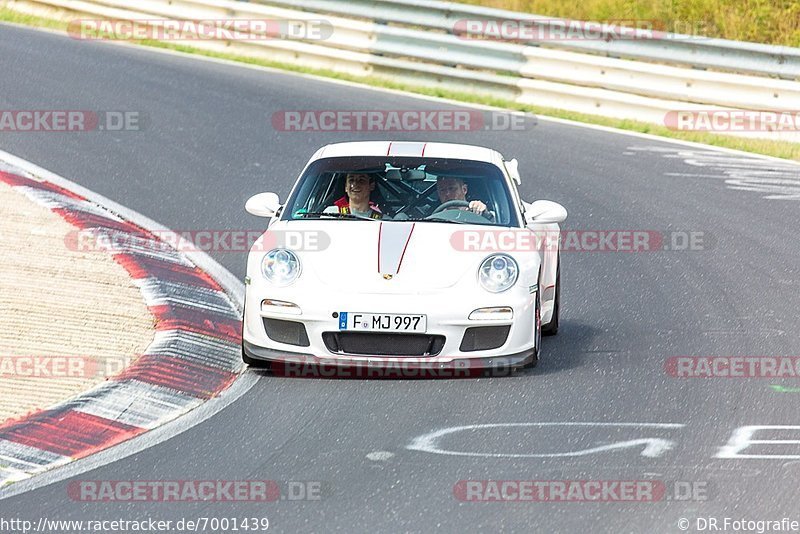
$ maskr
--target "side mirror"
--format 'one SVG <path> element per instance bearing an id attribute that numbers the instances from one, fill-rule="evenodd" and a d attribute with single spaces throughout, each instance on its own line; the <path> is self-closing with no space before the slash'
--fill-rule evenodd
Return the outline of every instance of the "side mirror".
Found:
<path id="1" fill-rule="evenodd" d="M 540 224 L 544 224 L 561 223 L 565 221 L 567 217 L 567 210 L 561 205 L 552 201 L 540 200 L 526 206 L 525 219 L 527 224 L 535 223 Z"/>
<path id="2" fill-rule="evenodd" d="M 280 204 L 280 200 L 277 194 L 271 192 L 267 192 L 254 195 L 248 199 L 245 205 L 245 210 L 250 214 L 261 217 L 274 217 L 281 206 Z"/>

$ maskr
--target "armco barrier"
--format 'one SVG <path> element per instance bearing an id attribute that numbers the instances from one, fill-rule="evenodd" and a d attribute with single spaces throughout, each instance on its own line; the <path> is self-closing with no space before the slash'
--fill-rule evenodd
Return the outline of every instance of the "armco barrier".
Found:
<path id="1" fill-rule="evenodd" d="M 443 30 L 453 30 L 456 21 L 470 17 L 522 19 L 535 16 L 443 2 L 416 2 L 408 0 L 385 0 L 342 2 L 323 0 L 261 0 L 257 3 L 228 0 L 6 0 L 9 8 L 31 13 L 54 12 L 75 18 L 127 19 L 192 20 L 246 19 L 291 20 L 323 20 L 333 26 L 332 34 L 323 39 L 270 39 L 227 41 L 192 41 L 193 47 L 348 73 L 357 76 L 380 76 L 411 85 L 433 86 L 489 94 L 518 102 L 585 113 L 663 124 L 666 113 L 675 110 L 697 111 L 708 109 L 800 110 L 800 84 L 793 81 L 621 59 L 527 44 L 465 39 Z M 786 67 L 800 50 L 725 41 L 725 49 L 758 50 L 761 73 L 787 75 Z M 664 39 L 619 41 L 620 45 L 637 47 L 676 46 L 673 63 L 681 63 L 683 56 L 677 51 L 690 44 L 710 55 L 713 39 L 694 39 L 683 41 L 676 36 Z M 798 132 L 744 132 L 736 135 L 800 141 Z M 586 45 L 588 41 L 549 43 L 563 48 Z M 766 67 L 774 61 L 776 69 Z M 661 60 L 657 55 L 647 59 Z"/>
<path id="2" fill-rule="evenodd" d="M 800 49 L 790 47 L 759 44 L 667 33 L 661 40 L 623 40 L 608 38 L 589 41 L 562 41 L 544 43 L 550 46 L 615 57 L 623 57 L 700 67 L 773 76 L 789 79 L 800 79 Z M 555 18 L 465 4 L 432 0 L 349 0 L 345 2 L 338 0 L 252 0 L 258 3 L 366 19 L 420 27 L 450 32 L 459 20 L 525 20 L 541 26 L 551 26 L 558 23 Z"/>

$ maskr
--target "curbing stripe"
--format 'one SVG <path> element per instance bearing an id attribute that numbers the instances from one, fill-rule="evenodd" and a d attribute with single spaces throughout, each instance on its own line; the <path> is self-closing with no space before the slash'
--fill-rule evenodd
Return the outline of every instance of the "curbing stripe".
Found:
<path id="1" fill-rule="evenodd" d="M 32 200 L 52 210 L 62 210 L 70 212 L 86 213 L 106 218 L 112 218 L 113 215 L 99 206 L 95 205 L 84 199 L 66 195 L 62 193 L 30 186 L 19 186 L 15 187 L 22 192 Z"/>
<path id="2" fill-rule="evenodd" d="M 235 319 L 239 317 L 239 312 L 235 308 L 226 294 L 213 289 L 151 278 L 134 279 L 134 283 L 138 286 L 143 295 L 148 306 L 152 307 L 163 306 L 181 306 L 191 308 L 197 308 Z"/>
<path id="3" fill-rule="evenodd" d="M 1 429 L 3 439 L 55 454 L 75 458 L 84 457 L 99 449 L 108 447 L 142 433 L 145 429 L 81 412 L 63 406 L 58 408 L 37 413 L 20 422 Z"/>
<path id="4" fill-rule="evenodd" d="M 92 395 L 75 407 L 76 411 L 120 422 L 132 426 L 149 430 L 156 427 L 170 419 L 171 413 L 178 409 L 184 409 L 198 405 L 202 400 L 165 387 L 155 386 L 151 383 L 132 379 L 128 380 L 112 381 L 93 391 Z"/>
<path id="5" fill-rule="evenodd" d="M 94 227 L 82 229 L 82 234 L 96 239 L 98 249 L 106 245 L 112 248 L 108 251 L 116 256 L 120 254 L 126 254 L 136 256 L 142 256 L 180 265 L 190 268 L 195 267 L 185 256 L 170 247 L 165 243 L 135 227 L 131 227 L 126 231 L 120 231 L 110 228 Z"/>
<path id="6" fill-rule="evenodd" d="M 149 308 L 154 316 L 158 317 L 159 321 L 156 326 L 157 330 L 183 330 L 207 336 L 220 338 L 238 344 L 241 340 L 241 322 L 237 319 L 232 319 L 228 316 L 218 316 L 213 313 L 195 308 L 185 308 L 181 306 L 168 306 L 164 305 Z"/>
<path id="7" fill-rule="evenodd" d="M 146 354 L 137 360 L 129 369 L 122 373 L 121 378 L 129 376 L 135 377 L 138 381 L 145 382 L 152 386 L 171 389 L 175 395 L 187 396 L 196 399 L 208 399 L 214 396 L 216 391 L 225 388 L 238 376 L 232 372 L 179 358 L 167 356 Z"/>
<path id="8" fill-rule="evenodd" d="M 33 467 L 39 467 L 61 462 L 66 463 L 70 458 L 18 443 L 6 440 L 0 440 L 0 462 L 18 470 L 24 470 Z"/>
<path id="9" fill-rule="evenodd" d="M 111 217 L 107 215 L 99 215 L 82 211 L 74 211 L 57 208 L 53 210 L 73 226 L 80 228 L 91 228 L 101 226 L 107 228 L 116 229 L 120 231 L 130 230 L 130 224 L 124 220 L 116 216 Z"/>
<path id="10" fill-rule="evenodd" d="M 118 376 L 72 399 L 50 408 L 0 425 L 0 485 L 21 480 L 118 444 L 174 420 L 224 391 L 236 380 L 243 368 L 240 355 L 241 321 L 236 301 L 225 292 L 222 285 L 190 259 L 191 254 L 177 250 L 145 229 L 79 194 L 49 181 L 37 179 L 26 172 L 1 161 L 0 180 L 12 186 L 40 205 L 44 205 L 82 232 L 80 238 L 108 238 L 108 252 L 126 271 L 140 290 L 156 321 L 154 339 L 144 354 Z M 79 236 L 69 235 L 65 241 L 66 246 L 80 246 Z M 102 241 L 94 242 L 100 250 Z"/>
<path id="11" fill-rule="evenodd" d="M 196 267 L 189 267 L 162 261 L 156 258 L 140 255 L 122 254 L 116 254 L 115 259 L 128 271 L 132 278 L 142 279 L 150 276 L 162 280 L 207 287 L 223 292 L 223 287 L 206 273 Z"/>
<path id="12" fill-rule="evenodd" d="M 59 193 L 67 197 L 70 197 L 76 200 L 82 200 L 83 197 L 64 188 L 51 183 L 37 180 L 17 174 L 14 174 L 0 170 L 0 179 L 12 187 L 27 187 L 32 190 L 49 191 L 55 193 Z"/>
<path id="13" fill-rule="evenodd" d="M 104 215 L 100 215 L 83 211 L 72 211 L 60 208 L 57 208 L 52 210 L 55 212 L 69 223 L 74 226 L 84 229 L 83 231 L 96 227 L 101 227 L 120 232 L 125 232 L 130 230 L 130 225 L 126 221 L 111 214 Z M 66 236 L 65 241 L 68 246 L 73 246 L 77 251 L 79 246 L 84 246 L 82 242 L 78 239 L 78 233 Z"/>
<path id="14" fill-rule="evenodd" d="M 238 359 L 241 360 L 241 349 L 239 344 L 183 330 L 172 330 L 170 331 L 158 331 L 151 346 L 147 349 L 146 354 L 153 355 L 168 356 L 184 360 L 187 364 L 200 365 L 222 369 L 229 372 L 235 372 L 241 368 L 241 362 L 232 360 L 231 354 L 236 354 Z"/>

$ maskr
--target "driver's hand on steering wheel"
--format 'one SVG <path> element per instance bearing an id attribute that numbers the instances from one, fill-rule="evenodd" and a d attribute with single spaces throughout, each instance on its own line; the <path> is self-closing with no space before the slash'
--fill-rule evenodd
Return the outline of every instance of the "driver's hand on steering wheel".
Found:
<path id="1" fill-rule="evenodd" d="M 473 212 L 478 215 L 482 215 L 486 211 L 487 207 L 482 201 L 478 200 L 474 200 L 469 202 L 469 210 Z"/>

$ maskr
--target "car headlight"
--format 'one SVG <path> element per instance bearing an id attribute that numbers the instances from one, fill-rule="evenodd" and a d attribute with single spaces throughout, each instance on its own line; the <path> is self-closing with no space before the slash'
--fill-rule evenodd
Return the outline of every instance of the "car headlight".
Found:
<path id="1" fill-rule="evenodd" d="M 510 256 L 505 254 L 495 254 L 485 259 L 479 269 L 479 281 L 481 286 L 486 290 L 493 293 L 503 292 L 513 286 L 517 282 L 519 270 L 517 262 Z"/>
<path id="2" fill-rule="evenodd" d="M 262 261 L 262 272 L 264 276 L 268 281 L 277 286 L 287 286 L 291 284 L 299 277 L 301 269 L 299 258 L 292 251 L 285 249 L 273 249 L 266 254 Z"/>

